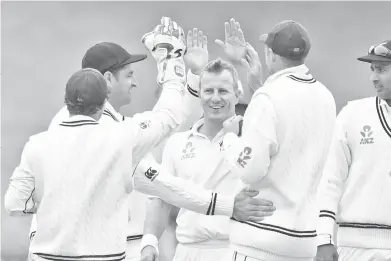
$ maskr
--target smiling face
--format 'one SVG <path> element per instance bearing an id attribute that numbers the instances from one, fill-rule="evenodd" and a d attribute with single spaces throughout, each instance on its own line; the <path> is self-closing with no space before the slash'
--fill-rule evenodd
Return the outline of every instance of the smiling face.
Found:
<path id="1" fill-rule="evenodd" d="M 220 72 L 204 72 L 201 79 L 200 90 L 200 97 L 205 119 L 211 120 L 224 121 L 229 118 L 235 115 L 235 106 L 238 102 L 238 92 L 235 88 L 234 80 L 232 75 L 229 70 L 224 69 Z"/>
<path id="2" fill-rule="evenodd" d="M 107 82 L 110 90 L 109 98 L 109 102 L 115 107 L 119 108 L 126 105 L 130 103 L 131 99 L 131 93 L 132 89 L 137 87 L 138 83 L 135 77 L 133 69 L 131 63 L 123 67 L 109 77 L 106 77 Z M 106 72 L 109 73 L 111 72 Z"/>
<path id="3" fill-rule="evenodd" d="M 371 77 L 371 81 L 372 81 L 378 97 L 385 100 L 391 100 L 391 62 L 383 62 L 373 61 L 370 66 L 372 73 Z"/>

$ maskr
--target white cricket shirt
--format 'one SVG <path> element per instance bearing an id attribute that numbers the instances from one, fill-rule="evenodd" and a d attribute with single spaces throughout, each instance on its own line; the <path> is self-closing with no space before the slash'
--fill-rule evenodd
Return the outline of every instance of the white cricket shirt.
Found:
<path id="1" fill-rule="evenodd" d="M 211 140 L 199 132 L 199 128 L 203 126 L 204 119 L 200 119 L 189 131 L 174 134 L 168 141 L 164 151 L 162 165 L 175 176 L 190 180 L 195 183 L 222 194 L 232 194 L 238 184 L 238 177 L 233 174 L 230 170 L 231 166 L 227 164 L 229 158 L 225 157 L 225 151 L 222 143 L 224 135 L 223 131 L 219 132 L 213 140 Z M 185 209 L 181 209 L 177 218 L 177 223 L 176 236 L 179 243 L 186 244 L 210 244 L 228 247 L 229 218 L 222 216 L 205 216 Z"/>

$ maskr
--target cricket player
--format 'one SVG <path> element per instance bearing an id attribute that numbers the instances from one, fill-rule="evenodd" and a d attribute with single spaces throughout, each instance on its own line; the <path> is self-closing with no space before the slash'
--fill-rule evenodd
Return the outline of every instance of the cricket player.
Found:
<path id="1" fill-rule="evenodd" d="M 82 68 L 94 68 L 101 72 L 105 78 L 109 89 L 108 99 L 106 103 L 102 116 L 99 121 L 102 124 L 108 124 L 119 123 L 130 119 L 118 113 L 120 109 L 131 102 L 131 92 L 133 88 L 137 88 L 139 84 L 135 76 L 132 65 L 133 63 L 144 60 L 148 55 L 142 54 L 130 55 L 124 48 L 117 44 L 108 42 L 104 42 L 95 45 L 87 50 L 82 60 Z M 147 203 L 147 196 L 141 193 L 134 191 L 129 197 L 129 218 L 127 242 L 127 251 L 126 260 L 138 260 L 140 243 L 143 232 L 143 224 L 145 217 L 145 211 Z M 188 129 L 201 115 L 201 110 L 198 100 L 197 93 L 191 86 L 198 86 L 198 79 L 188 73 L 190 79 L 187 83 L 187 90 L 184 97 L 189 107 L 189 114 L 182 124 L 180 128 Z M 49 129 L 56 127 L 70 116 L 68 110 L 65 105 L 56 115 L 50 124 Z M 186 64 L 194 64 L 199 56 L 190 50 L 187 54 L 184 60 Z M 30 232 L 30 240 L 32 240 L 36 230 L 36 216 L 34 215 L 32 221 Z M 175 21 L 171 21 L 168 17 L 164 17 L 161 24 L 170 23 L 180 31 L 181 29 Z M 156 29 L 150 33 L 145 35 L 143 39 L 152 34 L 156 33 Z M 204 38 L 202 34 L 199 37 Z"/>
<path id="2" fill-rule="evenodd" d="M 167 142 L 163 156 L 162 166 L 173 175 L 190 180 L 207 188 L 225 194 L 229 194 L 237 188 L 238 179 L 234 173 L 230 172 L 230 165 L 226 164 L 224 156 L 225 151 L 223 141 L 224 134 L 223 127 L 224 122 L 235 115 L 235 106 L 238 102 L 241 94 L 238 73 L 232 65 L 219 59 L 208 63 L 201 73 L 199 94 L 205 118 L 199 120 L 189 131 L 174 134 Z M 232 254 L 228 247 L 229 218 L 221 216 L 221 217 L 204 216 L 181 208 L 177 218 L 176 236 L 179 243 L 173 261 L 185 260 L 189 261 L 202 260 L 220 260 L 229 259 Z M 149 237 L 159 238 L 163 232 L 167 223 L 171 205 L 156 197 L 149 206 L 144 228 L 144 238 Z M 158 253 L 156 247 L 149 245 L 142 249 L 142 260 L 149 261 L 157 260 Z M 274 209 L 270 201 L 270 206 L 264 208 L 265 216 L 271 215 Z"/>
<path id="3" fill-rule="evenodd" d="M 318 231 L 319 243 L 316 261 L 365 261 L 369 260 L 384 261 L 391 261 L 391 196 L 390 192 L 391 182 L 391 47 L 391 41 L 386 41 L 370 47 L 368 54 L 357 59 L 363 62 L 369 63 L 372 73 L 370 78 L 376 92 L 376 97 L 371 97 L 349 102 L 340 112 L 337 118 L 333 139 L 328 158 L 319 187 L 318 201 L 320 210 Z M 335 225 L 338 225 L 338 239 L 336 242 L 334 233 Z"/>
<path id="4" fill-rule="evenodd" d="M 316 190 L 326 158 L 332 135 L 336 112 L 335 101 L 328 89 L 311 75 L 305 64 L 305 60 L 310 50 L 311 45 L 307 32 L 303 26 L 293 21 L 283 21 L 275 26 L 268 34 L 260 36 L 261 42 L 265 44 L 264 51 L 269 75 L 261 88 L 257 88 L 244 115 L 242 138 L 230 132 L 224 136 L 223 143 L 231 147 L 235 156 L 232 171 L 240 177 L 240 188 L 247 187 L 259 189 L 258 197 L 272 201 L 276 209 L 272 216 L 266 217 L 262 222 L 239 222 L 234 217 L 230 227 L 230 244 L 234 251 L 233 260 L 238 261 L 246 260 L 279 261 L 312 261 L 316 255 L 316 229 L 317 217 Z M 246 54 L 241 59 L 252 68 L 257 68 L 252 63 L 259 63 L 258 55 L 248 43 Z M 237 25 L 230 30 L 240 30 Z"/>
<path id="5" fill-rule="evenodd" d="M 132 159 L 136 161 L 161 139 L 164 133 L 177 125 L 175 119 L 181 119 L 177 109 L 182 107 L 182 93 L 173 87 L 180 86 L 181 81 L 173 74 L 166 73 L 164 77 L 163 93 L 153 111 L 140 114 L 123 124 L 104 125 L 97 122 L 102 114 L 108 91 L 106 81 L 99 71 L 89 68 L 78 71 L 71 76 L 66 85 L 65 99 L 70 115 L 69 119 L 62 122 L 59 127 L 32 136 L 24 147 L 21 158 L 21 162 L 12 175 L 10 184 L 5 196 L 5 208 L 12 215 L 37 214 L 37 231 L 31 244 L 32 260 L 125 260 L 126 241 L 126 227 L 128 220 L 128 208 L 127 199 L 133 188 L 132 172 L 133 168 Z M 258 193 L 243 191 L 237 195 L 225 196 L 206 190 L 194 184 L 166 174 L 161 169 L 160 174 L 151 169 L 141 175 L 135 174 L 133 184 L 142 191 L 162 198 L 172 204 L 210 215 L 224 215 L 238 217 L 248 220 L 256 220 L 250 216 L 257 216 L 261 201 L 250 198 Z M 164 97 L 170 97 L 170 103 L 162 103 Z"/>

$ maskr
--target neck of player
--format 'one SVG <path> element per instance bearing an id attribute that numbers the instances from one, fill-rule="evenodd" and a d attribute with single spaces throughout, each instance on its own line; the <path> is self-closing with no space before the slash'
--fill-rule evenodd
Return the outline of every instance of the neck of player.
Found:
<path id="1" fill-rule="evenodd" d="M 208 137 L 209 140 L 213 140 L 219 131 L 220 132 L 223 128 L 223 122 L 225 121 L 213 119 L 208 119 L 206 116 L 204 119 L 204 123 L 199 130 L 199 132 L 207 137 Z"/>

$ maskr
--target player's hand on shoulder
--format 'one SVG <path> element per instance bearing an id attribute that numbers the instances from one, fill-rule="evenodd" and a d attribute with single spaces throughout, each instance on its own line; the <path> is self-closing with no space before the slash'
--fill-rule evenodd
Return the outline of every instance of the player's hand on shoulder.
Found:
<path id="1" fill-rule="evenodd" d="M 236 115 L 229 118 L 223 122 L 223 127 L 224 133 L 233 133 L 239 136 L 240 136 L 242 131 L 243 117 L 240 115 Z"/>
<path id="2" fill-rule="evenodd" d="M 273 215 L 276 208 L 274 207 L 272 202 L 270 201 L 258 198 L 254 198 L 259 194 L 259 191 L 245 188 L 239 192 L 235 198 L 234 208 L 233 213 L 233 218 L 239 221 L 247 221 L 258 222 L 263 221 L 265 217 Z"/>
<path id="3" fill-rule="evenodd" d="M 154 247 L 152 246 L 147 246 L 143 248 L 141 252 L 141 256 L 140 260 L 143 261 L 157 261 L 158 259 L 158 253 Z"/>
<path id="4" fill-rule="evenodd" d="M 338 261 L 339 256 L 336 247 L 332 244 L 327 244 L 319 246 L 318 246 L 317 250 L 317 254 L 315 260 L 316 261 Z"/>
<path id="5" fill-rule="evenodd" d="M 223 42 L 222 40 L 216 39 L 215 42 L 217 44 L 223 49 L 227 57 L 231 63 L 236 64 L 241 64 L 241 60 L 245 58 L 246 50 L 246 43 L 243 32 L 240 26 L 240 23 L 233 18 L 231 18 L 229 22 L 225 22 L 224 27 L 225 25 L 225 41 Z"/>
<path id="6" fill-rule="evenodd" d="M 187 45 L 187 49 L 186 53 L 184 57 L 185 63 L 187 68 L 191 70 L 192 73 L 199 76 L 203 68 L 207 65 L 209 58 L 208 50 L 207 45 L 207 36 L 201 31 L 197 31 L 199 29 L 195 28 L 188 31 L 186 41 Z"/>

